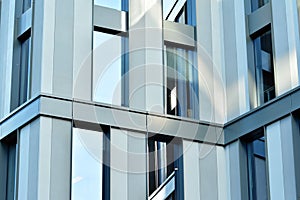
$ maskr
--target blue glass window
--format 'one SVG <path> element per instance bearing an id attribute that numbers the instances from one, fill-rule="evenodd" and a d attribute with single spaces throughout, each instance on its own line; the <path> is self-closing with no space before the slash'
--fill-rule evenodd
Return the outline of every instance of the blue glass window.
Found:
<path id="1" fill-rule="evenodd" d="M 260 138 L 255 140 L 249 143 L 248 143 L 247 147 L 248 159 L 248 166 L 249 188 L 249 192 L 250 200 L 263 200 L 268 199 L 267 181 L 266 166 L 265 145 L 265 141 L 264 136 Z"/>

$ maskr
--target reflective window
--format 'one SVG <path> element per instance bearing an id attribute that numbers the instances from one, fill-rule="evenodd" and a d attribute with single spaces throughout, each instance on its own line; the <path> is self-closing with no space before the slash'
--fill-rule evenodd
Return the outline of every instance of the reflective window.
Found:
<path id="1" fill-rule="evenodd" d="M 126 105 L 125 95 L 126 85 L 125 79 L 126 75 L 126 55 L 123 55 L 123 49 L 125 45 L 127 38 L 115 35 L 94 31 L 93 54 L 93 65 L 94 87 L 93 100 L 98 102 L 117 105 Z"/>
<path id="2" fill-rule="evenodd" d="M 178 1 L 172 0 L 162 0 L 163 8 L 163 19 L 166 20 L 181 23 L 186 24 L 193 25 L 192 20 L 193 22 L 192 16 L 193 18 L 192 10 L 193 6 L 190 4 L 192 4 L 192 0 L 176 0 Z"/>
<path id="3" fill-rule="evenodd" d="M 94 0 L 94 4 L 97 5 L 105 7 L 113 8 L 114 9 L 121 10 L 122 8 L 122 0 Z"/>
<path id="4" fill-rule="evenodd" d="M 30 89 L 30 67 L 31 57 L 30 59 L 31 51 L 31 37 L 28 38 L 28 39 L 21 43 L 21 60 L 20 79 L 20 104 L 24 103 L 25 102 L 29 99 Z"/>
<path id="5" fill-rule="evenodd" d="M 15 62 L 13 70 L 12 79 L 12 93 L 11 111 L 24 103 L 30 98 L 30 94 L 31 70 L 31 36 L 26 39 L 21 41 L 20 44 L 20 48 L 14 50 Z"/>
<path id="6" fill-rule="evenodd" d="M 179 139 L 174 138 L 162 137 L 155 135 L 148 139 L 149 163 L 149 195 L 154 199 L 163 199 L 170 200 L 181 199 L 180 191 L 183 191 L 178 187 L 182 187 L 183 168 L 182 157 L 182 145 Z"/>
<path id="7" fill-rule="evenodd" d="M 248 158 L 248 168 L 249 184 L 249 188 L 250 200 L 264 200 L 268 199 L 267 181 L 266 166 L 265 145 L 265 141 L 264 137 L 255 140 L 247 144 Z"/>
<path id="8" fill-rule="evenodd" d="M 268 2 L 269 4 L 269 0 L 253 0 L 251 1 L 252 11 L 254 11 L 263 6 L 267 4 Z"/>
<path id="9" fill-rule="evenodd" d="M 31 1 L 33 0 L 23 0 L 23 4 L 22 13 L 25 13 L 30 7 L 31 9 Z"/>
<path id="10" fill-rule="evenodd" d="M 166 99 L 167 105 L 167 114 L 192 118 L 199 119 L 199 111 L 198 78 L 198 74 L 197 69 L 195 63 L 195 52 L 193 51 L 170 46 L 166 48 L 165 62 L 167 66 L 167 95 Z"/>
<path id="11" fill-rule="evenodd" d="M 256 81 L 257 85 L 258 103 L 259 105 L 268 101 L 274 98 L 275 98 L 275 85 L 274 74 L 273 57 L 272 40 L 271 35 L 271 31 L 267 31 L 267 32 L 254 39 L 255 60 L 256 70 Z"/>
<path id="12" fill-rule="evenodd" d="M 1 169 L 0 174 L 0 181 L 5 184 L 0 186 L 5 188 L 0 191 L 4 191 L 4 194 L 0 193 L 0 199 L 7 200 L 13 200 L 15 199 L 16 187 L 17 167 L 16 163 L 17 159 L 17 135 L 14 133 L 9 136 L 1 140 L 1 160 L 0 164 Z"/>
<path id="13" fill-rule="evenodd" d="M 102 199 L 102 174 L 103 142 L 103 133 L 101 132 L 92 131 L 74 128 L 73 130 L 72 153 L 72 190 L 71 199 L 74 200 L 98 199 Z"/>

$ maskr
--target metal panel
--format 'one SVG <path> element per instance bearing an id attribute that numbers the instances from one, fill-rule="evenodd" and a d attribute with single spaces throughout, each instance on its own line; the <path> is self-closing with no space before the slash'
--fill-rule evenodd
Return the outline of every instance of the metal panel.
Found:
<path id="1" fill-rule="evenodd" d="M 270 24 L 271 24 L 272 17 L 271 12 L 271 8 L 270 3 L 269 3 L 258 9 L 254 12 L 248 15 L 248 21 L 249 35 L 251 35 L 255 33 Z"/>
<path id="2" fill-rule="evenodd" d="M 47 115 L 54 117 L 54 116 L 57 117 L 63 118 L 72 119 L 72 102 L 68 100 L 65 100 L 47 97 L 42 96 L 40 99 L 40 114 Z"/>
<path id="3" fill-rule="evenodd" d="M 200 199 L 200 176 L 199 155 L 199 144 L 196 142 L 189 141 L 183 140 L 183 149 L 184 155 L 183 153 L 184 173 L 184 199 L 188 200 L 189 199 Z"/>
<path id="4" fill-rule="evenodd" d="M 167 21 L 164 21 L 163 25 L 164 27 L 164 38 L 165 42 L 169 42 L 190 47 L 195 47 L 195 31 L 193 26 L 186 25 L 184 24 Z"/>
<path id="5" fill-rule="evenodd" d="M 74 9 L 69 9 L 74 7 L 74 0 L 66 0 L 62 1 L 60 0 L 56 0 L 55 7 L 55 15 L 54 38 L 53 66 L 53 74 L 52 79 L 53 89 L 52 93 L 58 96 L 72 98 L 73 86 L 73 41 L 74 29 L 73 31 Z"/>
<path id="6" fill-rule="evenodd" d="M 92 105 L 83 103 L 75 102 L 73 104 L 73 112 L 74 120 L 76 120 L 94 123 L 99 124 L 103 124 L 124 128 L 131 129 L 135 130 L 146 131 L 146 117 L 144 114 L 140 114 L 135 112 L 131 112 L 127 110 L 118 109 L 111 107 L 106 107 L 98 105 Z"/>
<path id="7" fill-rule="evenodd" d="M 0 139 L 4 137 L 12 132 L 25 124 L 31 120 L 39 114 L 39 105 L 40 101 L 41 100 L 37 99 L 25 105 L 16 112 L 11 114 L 12 115 L 3 121 L 1 122 L 1 129 Z"/>
<path id="8" fill-rule="evenodd" d="M 225 136 L 225 143 L 228 143 L 233 141 L 238 138 L 259 128 L 274 121 L 279 118 L 283 117 L 291 112 L 291 100 L 290 96 L 286 96 L 285 98 L 277 99 L 277 101 L 273 101 L 263 106 L 249 112 L 245 115 L 227 124 L 225 124 L 225 130 L 224 128 Z"/>
<path id="9" fill-rule="evenodd" d="M 134 131 L 128 131 L 128 148 L 128 183 L 127 181 L 128 187 L 128 199 L 131 200 L 135 200 L 146 199 L 147 195 L 147 187 L 139 187 L 142 185 L 146 184 L 147 180 L 147 149 L 146 151 L 147 144 L 146 135 L 142 133 L 132 132 Z M 140 188 L 137 191 L 136 188 Z"/>
<path id="10" fill-rule="evenodd" d="M 201 123 L 194 121 L 186 121 L 174 118 L 175 119 L 171 119 L 166 117 L 160 116 L 149 115 L 147 118 L 148 131 L 153 133 L 157 133 L 164 134 L 172 136 L 186 138 L 186 139 L 202 141 L 208 142 L 216 144 L 223 144 L 223 130 L 221 125 L 212 124 L 206 123 Z"/>
<path id="11" fill-rule="evenodd" d="M 18 19 L 17 32 L 17 37 L 20 37 L 21 36 L 27 31 L 31 28 L 32 24 L 32 8 L 28 9 L 25 13 L 23 13 L 20 19 L 19 21 Z"/>
<path id="12" fill-rule="evenodd" d="M 94 22 L 94 26 L 98 27 L 103 28 L 109 29 L 122 32 L 126 32 L 127 30 L 127 13 L 123 11 L 116 10 L 111 8 L 103 7 L 102 6 L 94 5 L 94 17 L 93 15 Z"/>
<path id="13" fill-rule="evenodd" d="M 71 121 L 67 121 L 55 119 L 54 118 L 52 123 L 51 144 L 51 155 L 50 160 L 51 170 L 50 175 L 51 173 L 50 189 L 51 199 L 70 199 L 70 192 L 71 158 L 71 130 L 72 126 Z"/>

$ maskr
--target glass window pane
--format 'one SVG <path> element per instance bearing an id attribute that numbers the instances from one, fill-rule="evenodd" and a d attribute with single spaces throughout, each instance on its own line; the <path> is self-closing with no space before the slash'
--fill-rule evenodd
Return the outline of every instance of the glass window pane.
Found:
<path id="1" fill-rule="evenodd" d="M 187 12 L 190 12 L 186 10 L 187 6 L 187 0 L 177 0 L 179 1 L 173 0 L 163 0 L 162 5 L 163 3 L 163 19 L 166 20 L 181 23 L 186 24 L 188 23 L 187 16 Z"/>
<path id="2" fill-rule="evenodd" d="M 107 7 L 119 10 L 123 9 L 122 8 L 122 0 L 95 0 L 94 3 L 96 5 Z"/>
<path id="3" fill-rule="evenodd" d="M 258 104 L 261 104 L 266 102 L 274 98 L 275 98 L 275 85 L 274 74 L 273 57 L 272 40 L 271 35 L 271 31 L 268 31 L 255 39 L 254 42 L 255 55 L 256 71 L 257 92 L 258 94 Z"/>
<path id="4" fill-rule="evenodd" d="M 16 144 L 9 144 L 8 146 L 7 144 L 8 149 L 7 160 L 7 187 L 6 196 L 6 200 L 12 200 L 14 199 L 15 191 L 15 185 L 16 179 L 15 181 L 16 173 Z"/>
<path id="5" fill-rule="evenodd" d="M 268 199 L 267 184 L 266 166 L 265 145 L 265 141 L 263 137 L 258 139 L 257 139 L 252 142 L 248 144 L 248 164 L 249 184 L 250 196 L 250 200 L 264 200 Z"/>
<path id="6" fill-rule="evenodd" d="M 163 197 L 159 196 L 160 198 L 173 200 L 177 199 L 181 199 L 179 193 L 180 187 L 182 187 L 182 179 L 179 177 L 183 175 L 182 166 L 182 156 L 181 158 L 182 152 L 182 144 L 178 140 L 169 138 L 168 139 L 164 138 L 164 139 L 160 141 L 153 138 L 149 138 L 148 142 L 149 166 L 149 185 L 148 187 L 150 196 L 169 178 L 171 177 L 172 173 L 175 173 L 175 188 L 169 187 L 168 189 L 167 185 L 170 184 L 171 178 L 164 187 L 166 193 L 160 195 L 167 195 Z M 157 195 L 159 194 L 155 193 Z M 177 196 L 177 198 L 174 197 Z"/>
<path id="7" fill-rule="evenodd" d="M 253 0 L 251 1 L 252 7 L 252 11 L 254 11 L 263 6 L 267 4 L 268 2 L 269 4 L 269 0 Z"/>
<path id="8" fill-rule="evenodd" d="M 119 36 L 100 32 L 94 31 L 93 54 L 93 71 L 94 81 L 93 79 L 94 87 L 93 100 L 99 102 L 117 105 L 122 105 L 122 84 L 123 86 L 122 72 L 125 65 L 123 61 L 122 49 L 123 45 L 123 38 Z"/>
<path id="9" fill-rule="evenodd" d="M 23 0 L 23 7 L 22 12 L 25 13 L 30 7 L 31 9 L 31 0 Z"/>
<path id="10" fill-rule="evenodd" d="M 173 115 L 186 117 L 198 119 L 199 118 L 198 85 L 198 74 L 195 63 L 194 54 L 195 52 L 188 50 L 178 48 L 174 47 L 167 47 L 166 53 L 167 77 L 167 113 Z"/>
<path id="11" fill-rule="evenodd" d="M 72 153 L 72 200 L 100 199 L 102 199 L 102 174 L 103 138 L 103 133 L 101 132 L 92 131 L 74 128 L 73 130 Z"/>
<path id="12" fill-rule="evenodd" d="M 21 43 L 21 60 L 20 79 L 20 88 L 19 86 L 20 92 L 19 90 L 20 96 L 20 105 L 27 101 L 29 99 L 30 87 L 29 89 L 30 77 L 30 65 L 31 43 L 31 37 L 28 38 L 28 39 Z"/>

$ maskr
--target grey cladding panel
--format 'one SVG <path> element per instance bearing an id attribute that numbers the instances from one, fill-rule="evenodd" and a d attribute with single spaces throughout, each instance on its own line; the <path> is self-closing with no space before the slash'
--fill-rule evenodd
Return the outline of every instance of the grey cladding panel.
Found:
<path id="1" fill-rule="evenodd" d="M 260 109 L 255 110 L 247 115 L 228 125 L 225 125 L 225 143 L 227 143 L 231 142 L 236 139 L 261 127 L 273 121 L 290 113 L 291 111 L 291 100 L 290 96 L 287 96 L 287 97 L 269 104 L 264 107 Z"/>
<path id="2" fill-rule="evenodd" d="M 54 116 L 58 117 L 71 119 L 72 117 L 72 103 L 73 102 L 64 100 L 58 99 L 43 97 L 41 97 L 40 102 L 40 113 L 43 114 Z"/>
<path id="3" fill-rule="evenodd" d="M 2 121 L 1 128 L 1 134 L 0 138 L 2 138 L 9 134 L 13 131 L 17 129 L 25 124 L 35 117 L 39 114 L 39 106 L 40 100 L 38 99 L 30 103 L 18 112 L 14 114 L 14 115 L 3 122 Z"/>
<path id="4" fill-rule="evenodd" d="M 73 105 L 73 112 L 74 120 L 84 121 L 99 124 L 105 124 L 118 127 L 143 131 L 146 131 L 146 115 L 137 113 L 119 109 L 103 107 L 102 106 L 92 105 L 75 102 Z"/>
<path id="5" fill-rule="evenodd" d="M 94 26 L 98 27 L 105 28 L 122 32 L 126 32 L 127 30 L 127 16 L 126 12 L 100 6 L 95 5 L 94 8 Z"/>
<path id="6" fill-rule="evenodd" d="M 215 125 L 207 124 L 202 124 L 194 122 L 190 122 L 177 119 L 171 119 L 164 117 L 157 116 L 153 116 L 149 115 L 147 119 L 148 132 L 164 134 L 172 136 L 186 138 L 186 139 L 202 141 L 214 143 L 223 144 L 223 132 L 221 127 Z"/>
<path id="7" fill-rule="evenodd" d="M 193 26 L 191 26 L 183 24 L 167 21 L 164 21 L 164 40 L 168 42 L 174 43 L 191 47 L 195 47 L 195 31 Z"/>
<path id="8" fill-rule="evenodd" d="M 28 9 L 24 14 L 23 13 L 20 19 L 19 21 L 18 19 L 18 27 L 17 34 L 19 38 L 23 33 L 24 33 L 31 28 L 32 24 L 32 8 Z"/>
<path id="9" fill-rule="evenodd" d="M 249 15 L 248 14 L 248 19 L 249 35 L 251 35 L 265 27 L 271 23 L 271 10 L 270 3 L 267 4 Z"/>

